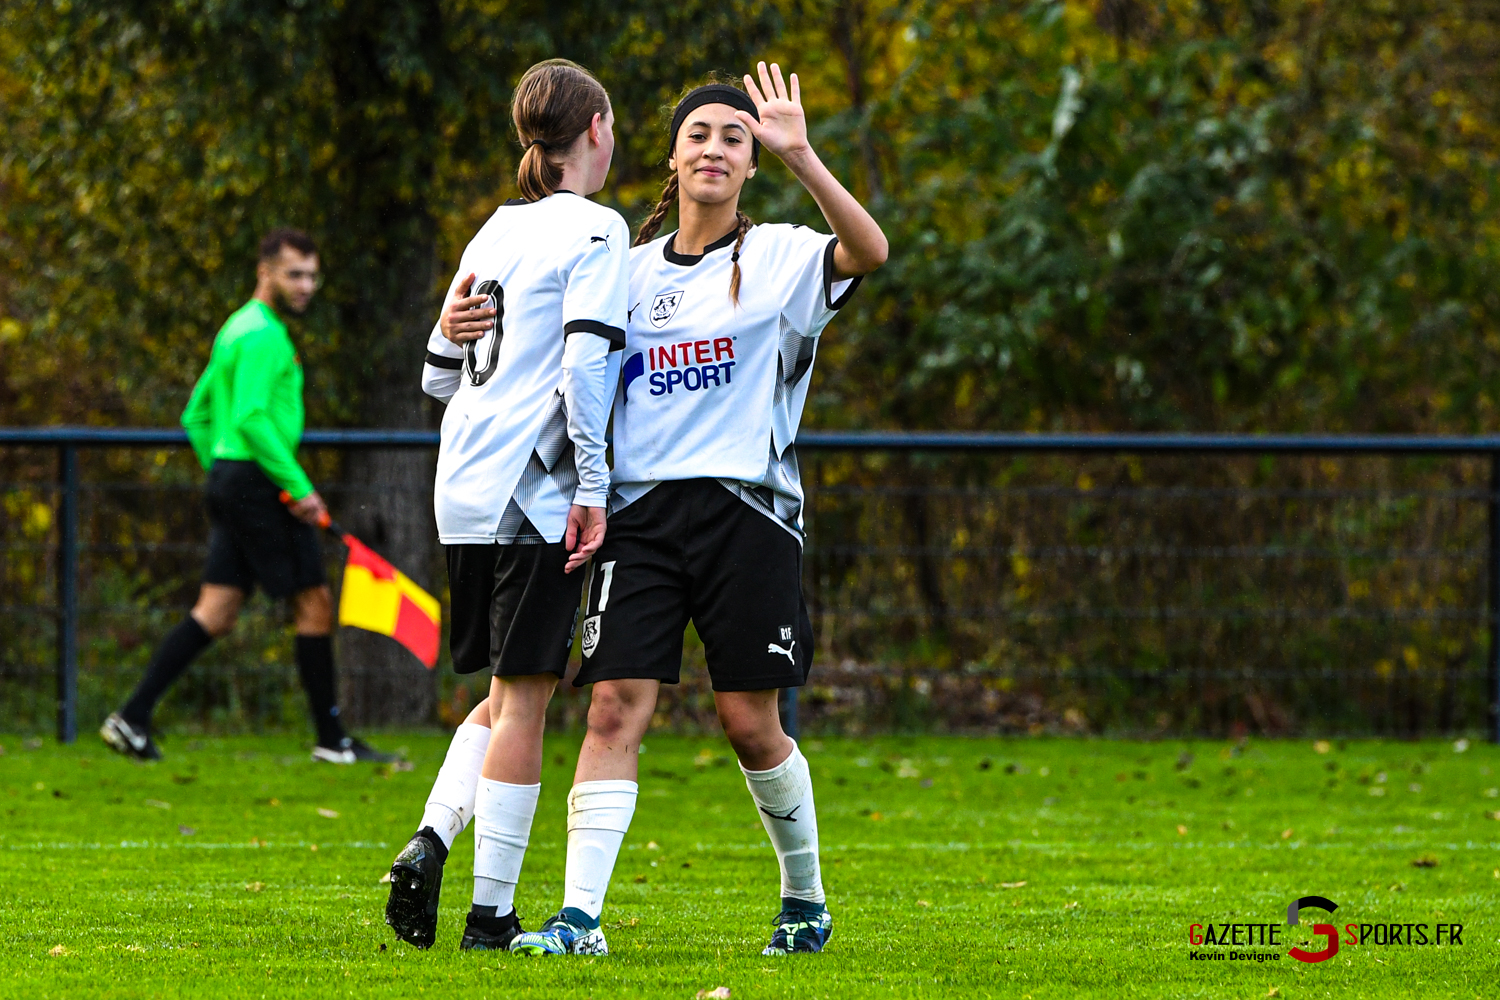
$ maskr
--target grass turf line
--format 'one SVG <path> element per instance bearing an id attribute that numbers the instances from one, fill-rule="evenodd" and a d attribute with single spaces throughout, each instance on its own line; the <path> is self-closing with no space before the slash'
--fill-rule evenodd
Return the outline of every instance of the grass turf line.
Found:
<path id="1" fill-rule="evenodd" d="M 836 932 L 822 957 L 761 958 L 777 905 L 776 863 L 729 750 L 721 739 L 650 736 L 641 762 L 642 796 L 604 912 L 611 958 L 540 960 L 456 952 L 471 885 L 472 833 L 460 835 L 447 870 L 438 945 L 425 953 L 396 942 L 383 922 L 384 871 L 413 828 L 448 741 L 438 734 L 384 734 L 381 746 L 407 745 L 414 770 L 311 764 L 304 747 L 290 738 L 171 740 L 163 763 L 141 766 L 114 756 L 88 735 L 72 748 L 2 737 L 4 935 L 0 937 L 0 996 L 51 997 L 687 997 L 723 985 L 739 1000 L 764 997 L 1464 997 L 1493 995 L 1500 879 L 1500 751 L 1482 744 L 1352 742 L 1318 754 L 1310 742 L 1134 742 L 928 738 L 804 741 L 815 775 L 824 868 Z M 1189 961 L 1189 923 L 1283 921 L 1289 900 L 1310 893 L 1338 902 L 1335 922 L 1463 923 L 1463 946 L 1343 946 L 1334 960 L 1310 966 L 1284 956 L 1325 915 L 1311 910 L 1278 950 L 1279 962 Z M 548 739 L 543 791 L 517 902 L 530 928 L 561 904 L 566 800 L 578 738 Z"/>

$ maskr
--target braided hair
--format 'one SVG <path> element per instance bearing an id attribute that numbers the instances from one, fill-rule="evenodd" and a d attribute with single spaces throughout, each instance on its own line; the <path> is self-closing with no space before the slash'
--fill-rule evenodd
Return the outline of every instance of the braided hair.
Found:
<path id="1" fill-rule="evenodd" d="M 679 192 L 679 179 L 675 170 L 667 180 L 655 209 L 642 223 L 633 245 L 639 246 L 649 242 L 656 236 L 671 207 L 677 200 Z M 742 275 L 739 260 L 740 253 L 746 236 L 754 224 L 752 219 L 742 211 L 736 211 L 737 237 L 731 257 L 732 273 L 729 291 L 730 297 L 736 308 L 739 303 L 739 293 Z"/>

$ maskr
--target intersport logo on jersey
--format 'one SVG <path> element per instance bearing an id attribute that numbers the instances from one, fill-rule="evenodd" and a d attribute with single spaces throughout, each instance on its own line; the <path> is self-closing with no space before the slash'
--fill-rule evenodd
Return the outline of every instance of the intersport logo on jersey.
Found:
<path id="1" fill-rule="evenodd" d="M 645 376 L 651 396 L 671 395 L 680 392 L 694 392 L 731 385 L 735 365 L 734 338 L 720 337 L 650 347 L 645 353 L 638 352 L 626 360 L 622 369 L 627 403 L 631 384 L 638 378 Z"/>
<path id="2" fill-rule="evenodd" d="M 1190 961 L 1249 961 L 1261 963 L 1281 960 L 1284 928 L 1300 926 L 1300 909 L 1307 907 L 1321 908 L 1332 915 L 1339 906 L 1328 898 L 1315 895 L 1300 897 L 1289 904 L 1285 923 L 1192 923 L 1188 929 L 1189 951 L 1187 956 Z M 1288 947 L 1286 954 L 1297 961 L 1313 964 L 1327 961 L 1339 953 L 1340 945 L 1415 946 L 1443 945 L 1462 946 L 1462 923 L 1345 923 L 1341 931 L 1334 923 L 1312 923 L 1313 944 L 1322 944 L 1321 948 Z"/>

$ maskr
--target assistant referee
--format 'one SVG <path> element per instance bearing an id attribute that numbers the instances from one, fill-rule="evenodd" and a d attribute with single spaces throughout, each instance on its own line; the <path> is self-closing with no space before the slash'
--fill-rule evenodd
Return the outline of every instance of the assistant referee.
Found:
<path id="1" fill-rule="evenodd" d="M 129 702 L 105 721 L 99 733 L 111 748 L 138 759 L 157 760 L 162 755 L 151 737 L 151 717 L 157 701 L 207 646 L 232 630 L 245 599 L 257 584 L 272 598 L 289 598 L 294 611 L 297 665 L 318 733 L 312 759 L 344 764 L 395 759 L 346 734 L 339 718 L 331 644 L 332 606 L 315 526 L 327 508 L 294 456 L 304 427 L 303 370 L 281 315 L 304 313 L 320 282 L 317 247 L 309 235 L 293 229 L 275 229 L 260 242 L 255 294 L 220 328 L 207 366 L 192 393 L 181 421 L 207 474 L 206 503 L 210 524 L 209 552 L 198 599 L 188 616 L 163 640 Z M 295 499 L 289 510 L 279 499 L 283 489 Z"/>

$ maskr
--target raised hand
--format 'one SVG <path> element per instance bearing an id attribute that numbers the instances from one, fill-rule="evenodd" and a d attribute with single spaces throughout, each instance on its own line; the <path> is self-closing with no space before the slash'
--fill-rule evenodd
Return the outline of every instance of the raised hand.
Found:
<path id="1" fill-rule="evenodd" d="M 441 319 L 440 326 L 444 337 L 454 344 L 462 345 L 480 338 L 493 327 L 496 308 L 477 308 L 487 300 L 489 296 L 473 296 L 469 294 L 476 276 L 471 273 L 457 286 Z"/>
<path id="2" fill-rule="evenodd" d="M 741 110 L 735 115 L 765 147 L 784 160 L 791 156 L 797 156 L 809 149 L 805 115 L 800 99 L 800 88 L 797 74 L 791 74 L 789 91 L 784 81 L 779 65 L 772 63 L 769 68 L 763 60 L 758 64 L 759 86 L 749 74 L 744 77 L 746 91 L 756 105 L 761 120 Z"/>

